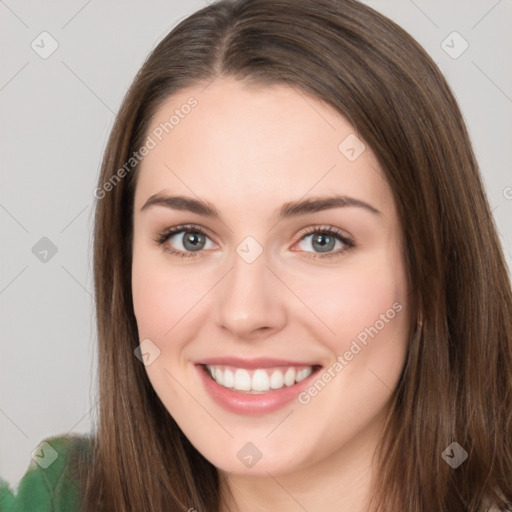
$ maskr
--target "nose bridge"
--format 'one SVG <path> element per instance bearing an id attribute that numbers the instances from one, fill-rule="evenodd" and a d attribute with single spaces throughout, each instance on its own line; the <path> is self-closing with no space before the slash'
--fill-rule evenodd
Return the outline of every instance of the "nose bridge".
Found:
<path id="1" fill-rule="evenodd" d="M 239 244 L 233 257 L 231 270 L 223 280 L 217 304 L 218 323 L 220 327 L 227 329 L 238 337 L 245 337 L 250 336 L 252 332 L 259 330 L 279 329 L 283 324 L 286 316 L 283 301 L 283 296 L 279 289 L 279 282 L 267 267 L 270 263 L 264 250 L 252 237 L 248 237 Z"/>

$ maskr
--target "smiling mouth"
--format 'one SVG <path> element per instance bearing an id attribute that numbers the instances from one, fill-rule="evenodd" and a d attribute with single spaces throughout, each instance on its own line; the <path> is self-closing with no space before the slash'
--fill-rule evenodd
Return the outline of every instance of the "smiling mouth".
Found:
<path id="1" fill-rule="evenodd" d="M 202 364 L 203 370 L 209 377 L 221 386 L 231 390 L 247 394 L 261 394 L 280 390 L 284 388 L 290 387 L 302 381 L 310 376 L 322 367 L 318 365 L 304 366 L 289 366 L 266 368 L 247 369 L 224 365 L 218 365 Z"/>

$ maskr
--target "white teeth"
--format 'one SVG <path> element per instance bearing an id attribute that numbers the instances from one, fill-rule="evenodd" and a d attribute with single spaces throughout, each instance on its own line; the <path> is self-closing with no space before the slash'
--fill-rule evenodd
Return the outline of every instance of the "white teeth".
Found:
<path id="1" fill-rule="evenodd" d="M 257 391 L 269 391 L 270 381 L 268 374 L 263 370 L 257 369 L 254 374 L 252 378 L 251 385 L 252 390 Z"/>
<path id="2" fill-rule="evenodd" d="M 270 380 L 270 388 L 274 389 L 278 389 L 283 387 L 284 383 L 284 378 L 282 372 L 278 370 L 277 370 L 272 373 Z"/>
<path id="3" fill-rule="evenodd" d="M 290 367 L 286 372 L 285 376 L 284 377 L 284 383 L 288 386 L 292 386 L 295 382 L 296 371 L 295 369 Z"/>
<path id="4" fill-rule="evenodd" d="M 299 382 L 310 376 L 312 372 L 312 368 L 310 367 L 309 367 L 298 371 L 297 374 L 296 378 L 296 382 Z"/>
<path id="5" fill-rule="evenodd" d="M 215 368 L 215 377 L 214 377 L 216 381 L 217 382 L 222 385 L 224 384 L 224 377 L 223 379 L 224 374 L 220 368 Z"/>
<path id="6" fill-rule="evenodd" d="M 235 384 L 234 376 L 233 372 L 228 369 L 224 372 L 223 381 L 223 385 L 228 388 L 233 388 Z"/>
<path id="7" fill-rule="evenodd" d="M 249 391 L 251 388 L 251 378 L 248 371 L 244 369 L 237 369 L 234 376 L 234 389 L 242 391 Z M 223 382 L 216 381 L 220 384 L 223 385 Z M 216 374 L 217 376 L 217 371 Z"/>
<path id="8" fill-rule="evenodd" d="M 313 371 L 313 367 L 294 367 L 267 369 L 261 369 L 251 370 L 230 368 L 224 366 L 206 365 L 207 371 L 216 382 L 226 388 L 233 388 L 238 391 L 260 393 L 283 388 L 285 386 L 289 387 L 305 379 L 311 375 Z"/>

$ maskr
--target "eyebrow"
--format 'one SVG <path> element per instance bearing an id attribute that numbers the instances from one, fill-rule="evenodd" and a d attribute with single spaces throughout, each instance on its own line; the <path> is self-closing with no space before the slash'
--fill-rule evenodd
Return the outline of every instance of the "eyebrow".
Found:
<path id="1" fill-rule="evenodd" d="M 362 208 L 376 215 L 381 215 L 380 211 L 371 205 L 361 200 L 343 195 L 335 195 L 327 197 L 320 197 L 288 202 L 282 205 L 277 214 L 277 221 L 293 217 L 320 212 L 328 209 L 344 207 L 357 207 Z M 142 207 L 141 212 L 155 206 L 161 206 L 177 210 L 187 211 L 208 217 L 220 220 L 221 218 L 219 212 L 213 204 L 207 201 L 183 196 L 172 196 L 157 194 L 153 194 Z"/>

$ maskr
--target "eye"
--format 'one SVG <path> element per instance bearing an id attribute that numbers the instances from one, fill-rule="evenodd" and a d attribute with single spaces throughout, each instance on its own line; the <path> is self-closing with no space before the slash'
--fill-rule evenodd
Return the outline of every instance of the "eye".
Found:
<path id="1" fill-rule="evenodd" d="M 298 244 L 302 244 L 301 249 L 308 253 L 307 246 L 312 247 L 319 252 L 306 256 L 313 259 L 338 256 L 355 246 L 354 242 L 343 234 L 339 229 L 332 226 L 323 226 L 321 227 L 312 227 L 302 236 Z M 337 247 L 338 250 L 333 251 Z"/>
<path id="2" fill-rule="evenodd" d="M 203 256 L 205 251 L 212 246 L 208 247 L 208 242 L 212 243 L 206 232 L 198 226 L 194 225 L 182 225 L 169 228 L 167 228 L 156 236 L 155 240 L 159 245 L 163 246 L 165 251 L 180 257 L 198 257 Z M 333 257 L 338 256 L 355 246 L 354 242 L 343 234 L 339 229 L 332 226 L 321 226 L 319 227 L 312 227 L 303 234 L 298 243 L 301 247 L 302 251 L 309 253 L 306 246 L 312 247 L 319 252 L 305 256 L 312 259 Z M 310 241 L 306 241 L 309 237 Z M 337 247 L 338 250 L 333 251 Z"/>
<path id="3" fill-rule="evenodd" d="M 158 234 L 155 240 L 158 244 L 164 246 L 164 250 L 178 256 L 185 257 L 194 257 L 202 255 L 204 250 L 209 248 L 207 242 L 209 238 L 205 231 L 199 227 L 194 225 L 182 225 L 169 228 Z M 174 243 L 178 247 L 172 247 Z"/>

